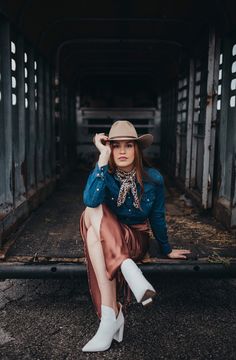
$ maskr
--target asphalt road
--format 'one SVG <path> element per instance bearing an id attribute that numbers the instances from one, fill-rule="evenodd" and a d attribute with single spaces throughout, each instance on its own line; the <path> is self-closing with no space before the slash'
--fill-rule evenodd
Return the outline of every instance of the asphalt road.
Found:
<path id="1" fill-rule="evenodd" d="M 154 278 L 149 277 L 159 294 L 152 306 L 145 308 L 133 301 L 125 317 L 125 330 L 123 342 L 119 344 L 114 341 L 111 348 L 107 352 L 95 353 L 83 353 L 81 349 L 97 330 L 99 321 L 94 312 L 85 278 L 74 280 L 67 279 L 53 280 L 6 280 L 0 283 L 0 359 L 39 360 L 106 359 L 133 359 L 137 360 L 146 359 L 180 359 L 199 360 L 216 359 L 225 360 L 236 359 L 236 279 L 214 279 L 175 277 Z"/>

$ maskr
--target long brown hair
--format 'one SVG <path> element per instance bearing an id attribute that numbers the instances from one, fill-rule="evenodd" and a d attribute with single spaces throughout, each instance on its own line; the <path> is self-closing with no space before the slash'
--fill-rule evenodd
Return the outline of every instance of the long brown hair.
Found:
<path id="1" fill-rule="evenodd" d="M 153 167 L 150 163 L 145 157 L 141 148 L 137 141 L 132 141 L 134 144 L 134 164 L 136 169 L 136 173 L 137 181 L 140 184 L 141 188 L 140 201 L 144 191 L 143 180 L 152 180 L 144 170 L 144 166 L 149 167 Z M 111 150 L 111 154 L 109 160 L 109 167 L 108 172 L 112 174 L 115 173 L 116 167 L 115 161 L 114 160 L 113 153 Z"/>

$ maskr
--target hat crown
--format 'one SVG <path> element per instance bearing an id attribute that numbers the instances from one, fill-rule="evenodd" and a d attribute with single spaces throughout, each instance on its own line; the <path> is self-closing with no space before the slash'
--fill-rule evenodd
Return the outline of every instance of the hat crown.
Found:
<path id="1" fill-rule="evenodd" d="M 124 137 L 137 139 L 138 137 L 136 130 L 133 124 L 126 120 L 119 120 L 114 123 L 113 124 L 109 132 L 109 137 L 111 141 L 112 139 L 113 138 L 120 138 Z"/>

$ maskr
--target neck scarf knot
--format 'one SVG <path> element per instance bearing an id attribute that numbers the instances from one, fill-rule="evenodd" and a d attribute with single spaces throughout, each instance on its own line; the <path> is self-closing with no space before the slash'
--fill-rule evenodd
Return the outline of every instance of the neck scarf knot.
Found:
<path id="1" fill-rule="evenodd" d="M 135 208 L 139 208 L 140 204 L 137 191 L 136 182 L 135 183 L 136 177 L 136 170 L 135 168 L 129 172 L 125 172 L 121 170 L 117 169 L 116 169 L 115 173 L 117 176 L 121 184 L 118 197 L 117 204 L 118 207 L 122 205 L 125 201 L 127 193 L 131 190 L 134 200 L 133 204 Z"/>

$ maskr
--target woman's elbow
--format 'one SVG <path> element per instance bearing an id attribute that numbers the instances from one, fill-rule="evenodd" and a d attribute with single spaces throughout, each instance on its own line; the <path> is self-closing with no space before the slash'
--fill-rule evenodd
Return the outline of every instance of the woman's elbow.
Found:
<path id="1" fill-rule="evenodd" d="M 83 198 L 84 205 L 87 207 L 95 208 L 99 206 L 102 203 L 98 200 L 92 199 L 91 197 L 85 196 Z"/>

